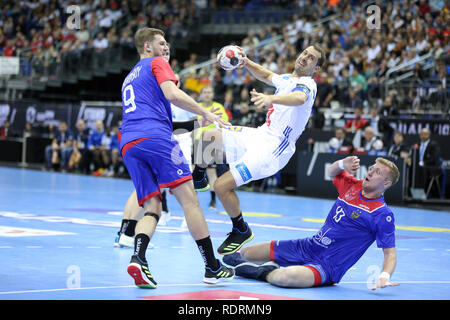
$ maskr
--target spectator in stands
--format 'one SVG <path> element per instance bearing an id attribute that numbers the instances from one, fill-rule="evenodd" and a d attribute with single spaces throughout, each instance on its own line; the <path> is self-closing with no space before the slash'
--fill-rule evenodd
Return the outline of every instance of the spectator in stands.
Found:
<path id="1" fill-rule="evenodd" d="M 233 125 L 250 126 L 251 124 L 252 117 L 250 113 L 250 109 L 248 103 L 243 101 L 242 100 L 235 108 L 234 120 L 232 122 Z"/>
<path id="2" fill-rule="evenodd" d="M 122 163 L 119 151 L 120 147 L 120 144 L 118 140 L 118 126 L 114 126 L 113 128 L 112 126 L 112 133 L 111 140 L 109 148 L 111 153 L 111 164 L 109 169 L 108 176 L 118 176 L 119 172 L 119 169 L 122 164 Z"/>
<path id="3" fill-rule="evenodd" d="M 370 118 L 368 119 L 368 123 L 367 125 L 371 126 L 373 130 L 375 135 L 379 137 L 382 136 L 382 133 L 380 129 L 380 125 L 381 125 L 380 121 L 380 117 L 378 113 L 378 109 L 376 106 L 372 106 L 370 109 Z"/>
<path id="4" fill-rule="evenodd" d="M 362 111 L 362 107 L 360 106 L 356 106 L 354 110 L 354 115 L 353 119 L 349 119 L 345 124 L 346 131 L 349 132 L 354 132 L 361 129 L 365 127 L 366 123 L 366 121 L 362 116 L 363 112 Z"/>
<path id="5" fill-rule="evenodd" d="M 419 159 L 418 157 L 420 167 L 440 167 L 440 148 L 436 141 L 430 140 L 431 134 L 429 128 L 424 128 L 420 131 L 419 138 L 420 136 L 419 155 Z"/>
<path id="6" fill-rule="evenodd" d="M 381 109 L 380 114 L 385 117 L 391 117 L 398 116 L 399 114 L 399 112 L 396 107 L 393 103 L 393 98 L 392 94 L 388 94 L 385 98 Z"/>
<path id="7" fill-rule="evenodd" d="M 227 90 L 225 93 L 224 97 L 224 101 L 223 105 L 228 115 L 229 121 L 233 121 L 234 105 L 233 91 L 231 90 Z"/>
<path id="8" fill-rule="evenodd" d="M 46 164 L 48 169 L 56 169 L 61 168 L 63 171 L 67 170 L 70 157 L 73 150 L 73 133 L 69 130 L 65 121 L 60 121 L 56 132 L 51 145 L 47 146 L 45 150 L 45 154 Z"/>
<path id="9" fill-rule="evenodd" d="M 371 126 L 367 126 L 364 130 L 364 139 L 363 144 L 365 149 L 367 153 L 378 151 L 383 147 L 382 141 L 376 136 L 374 131 L 372 127 Z"/>
<path id="10" fill-rule="evenodd" d="M 362 100 L 367 100 L 367 83 L 365 78 L 363 74 L 359 71 L 357 67 L 354 67 L 352 73 L 352 74 L 349 78 L 350 87 L 354 90 L 355 90 L 359 98 L 364 99 Z"/>
<path id="11" fill-rule="evenodd" d="M 104 125 L 101 120 L 97 120 L 95 124 L 95 129 L 91 133 L 87 145 L 90 154 L 90 158 L 92 158 L 94 167 L 94 173 L 103 168 L 100 173 L 104 171 L 105 167 L 102 157 L 102 140 L 104 133 L 105 135 L 104 129 Z"/>
<path id="12" fill-rule="evenodd" d="M 108 41 L 104 35 L 104 33 L 103 32 L 99 32 L 93 42 L 93 46 L 97 52 L 101 52 L 107 48 L 108 46 Z"/>
<path id="13" fill-rule="evenodd" d="M 380 45 L 375 38 L 372 38 L 370 42 L 371 46 L 370 47 L 367 51 L 366 57 L 367 61 L 367 63 L 369 63 L 377 58 L 382 53 L 381 51 L 381 47 Z"/>
<path id="14" fill-rule="evenodd" d="M 101 138 L 101 144 L 98 149 L 99 151 L 99 159 L 96 160 L 100 163 L 100 167 L 98 170 L 94 171 L 94 175 L 98 176 L 102 175 L 103 176 L 113 176 L 114 172 L 111 167 L 109 171 L 112 161 L 113 152 L 112 147 L 114 145 L 114 152 L 115 160 L 117 160 L 118 155 L 117 138 L 113 132 L 112 128 L 107 127 L 104 132 Z M 95 161 L 95 154 L 94 159 Z"/>
<path id="15" fill-rule="evenodd" d="M 418 186 L 426 190 L 429 184 L 432 177 L 439 174 L 441 165 L 441 158 L 440 148 L 437 142 L 431 139 L 431 133 L 428 128 L 424 128 L 419 132 L 420 143 L 418 147 L 418 162 L 419 170 L 417 170 L 418 178 L 417 176 Z"/>
<path id="16" fill-rule="evenodd" d="M 25 127 L 23 131 L 23 137 L 26 138 L 33 136 L 34 134 L 33 130 L 32 125 L 31 123 L 27 121 L 25 124 Z"/>
<path id="17" fill-rule="evenodd" d="M 86 122 L 82 119 L 78 119 L 75 126 L 74 135 L 74 153 L 75 151 L 80 154 L 78 156 L 77 154 L 75 159 L 73 159 L 71 169 L 77 169 L 81 170 L 81 172 L 85 173 L 89 173 L 89 156 L 87 150 L 87 146 L 90 135 L 90 130 L 86 126 Z"/>
<path id="18" fill-rule="evenodd" d="M 332 86 L 328 78 L 328 74 L 325 72 L 321 72 L 317 80 L 317 95 L 315 101 L 315 107 L 318 109 L 326 108 L 330 108 L 330 103 L 331 101 L 334 97 L 334 91 Z"/>
<path id="19" fill-rule="evenodd" d="M 395 158 L 395 159 L 402 158 L 406 159 L 409 155 L 409 149 L 406 145 L 404 141 L 404 134 L 399 131 L 395 131 L 394 133 L 393 142 L 391 146 L 387 149 L 387 156 Z"/>
<path id="20" fill-rule="evenodd" d="M 351 140 L 347 137 L 346 136 L 346 131 L 345 129 L 341 127 L 337 127 L 335 130 L 335 137 L 331 138 L 329 142 L 329 148 L 326 152 L 333 153 L 351 153 L 353 149 L 353 145 Z"/>
<path id="21" fill-rule="evenodd" d="M 2 127 L 0 127 L 0 139 L 6 140 L 8 137 L 15 137 L 16 135 L 13 129 L 11 129 L 9 120 L 5 120 Z"/>

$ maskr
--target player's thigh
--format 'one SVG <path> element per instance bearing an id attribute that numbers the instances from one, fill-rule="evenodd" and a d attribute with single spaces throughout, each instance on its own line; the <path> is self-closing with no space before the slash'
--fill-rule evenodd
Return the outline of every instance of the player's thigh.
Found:
<path id="1" fill-rule="evenodd" d="M 141 208 L 138 203 L 137 197 L 136 190 L 133 190 L 133 191 L 129 197 L 125 205 L 123 217 L 123 219 L 131 219 L 136 220 L 137 217 Z"/>
<path id="2" fill-rule="evenodd" d="M 269 283 L 279 286 L 283 287 L 300 288 L 304 288 L 313 287 L 315 283 L 315 276 L 312 270 L 304 266 L 297 265 L 295 266 L 290 266 L 283 268 L 278 269 L 273 272 L 269 275 L 267 279 Z"/>
<path id="3" fill-rule="evenodd" d="M 227 171 L 219 177 L 216 180 L 214 184 L 214 191 L 218 193 L 219 194 L 223 194 L 227 192 L 235 189 L 237 185 L 235 179 L 233 175 L 230 171 Z"/>
<path id="4" fill-rule="evenodd" d="M 139 206 L 143 206 L 144 202 L 151 198 L 155 196 L 161 197 L 157 179 L 144 153 L 140 150 L 134 147 L 127 151 L 123 159 L 134 185 L 136 193 Z"/>
<path id="5" fill-rule="evenodd" d="M 193 183 L 192 180 L 189 180 L 172 189 L 171 190 L 177 200 L 183 208 L 195 206 L 196 207 L 200 207 L 197 195 L 194 189 Z"/>
<path id="6" fill-rule="evenodd" d="M 259 261 L 270 261 L 271 259 L 270 254 L 271 246 L 271 242 L 263 242 L 261 243 L 255 244 L 245 247 L 241 249 L 241 253 L 244 258 L 248 260 Z"/>
<path id="7" fill-rule="evenodd" d="M 162 203 L 160 197 L 158 196 L 154 196 L 147 200 L 143 203 L 143 208 L 145 213 L 154 213 L 158 215 L 159 216 L 161 216 L 162 207 Z"/>

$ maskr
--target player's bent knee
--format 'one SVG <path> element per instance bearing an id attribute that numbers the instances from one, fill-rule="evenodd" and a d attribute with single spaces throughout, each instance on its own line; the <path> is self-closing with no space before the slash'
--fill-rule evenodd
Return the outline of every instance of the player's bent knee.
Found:
<path id="1" fill-rule="evenodd" d="M 304 270 L 300 267 L 293 266 L 281 269 L 277 269 L 274 273 L 269 275 L 268 281 L 272 284 L 282 287 L 291 288 L 308 288 L 313 286 L 314 282 L 314 276 L 304 272 Z"/>
<path id="2" fill-rule="evenodd" d="M 159 215 L 155 213 L 151 212 L 145 212 L 144 216 L 148 216 L 153 217 L 156 221 L 157 224 L 160 218 L 160 213 Z"/>

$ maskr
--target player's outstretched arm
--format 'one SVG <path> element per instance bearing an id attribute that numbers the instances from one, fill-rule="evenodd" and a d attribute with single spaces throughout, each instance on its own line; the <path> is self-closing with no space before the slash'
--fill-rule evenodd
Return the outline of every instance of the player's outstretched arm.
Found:
<path id="1" fill-rule="evenodd" d="M 183 109 L 202 116 L 207 120 L 212 123 L 217 123 L 222 127 L 226 127 L 231 125 L 230 123 L 224 120 L 219 116 L 211 112 L 199 105 L 196 101 L 183 91 L 177 87 L 173 81 L 169 80 L 161 83 L 160 87 L 165 97 L 173 104 Z"/>
<path id="2" fill-rule="evenodd" d="M 378 288 L 383 288 L 387 286 L 397 286 L 400 284 L 391 282 L 390 279 L 391 276 L 394 271 L 396 264 L 396 252 L 395 247 L 391 247 L 393 248 L 385 248 L 383 249 L 384 255 L 383 270 L 378 279 L 375 285 L 372 289 L 372 290 L 376 290 Z"/>
<path id="3" fill-rule="evenodd" d="M 240 50 L 243 57 L 243 61 L 240 65 L 239 67 L 246 67 L 249 72 L 257 79 L 267 84 L 268 85 L 273 86 L 272 77 L 274 74 L 273 72 L 256 63 L 249 59 L 247 57 L 243 49 L 239 47 L 237 48 Z"/>
<path id="4" fill-rule="evenodd" d="M 286 94 L 271 95 L 267 95 L 262 93 L 258 93 L 254 88 L 250 93 L 251 96 L 251 100 L 258 109 L 265 106 L 269 106 L 274 103 L 283 105 L 287 106 L 291 106 L 295 107 L 303 105 L 307 101 L 307 96 L 305 93 L 298 91 L 291 92 Z"/>
<path id="5" fill-rule="evenodd" d="M 332 180 L 344 170 L 348 171 L 352 175 L 356 173 L 360 166 L 359 164 L 360 160 L 357 156 L 349 156 L 341 160 L 335 161 L 328 169 L 328 174 L 329 176 Z"/>

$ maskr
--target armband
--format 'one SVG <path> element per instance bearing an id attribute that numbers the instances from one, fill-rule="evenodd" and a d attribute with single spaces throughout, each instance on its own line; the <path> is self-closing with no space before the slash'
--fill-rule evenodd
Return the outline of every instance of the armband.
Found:
<path id="1" fill-rule="evenodd" d="M 184 121 L 178 122 L 180 121 L 173 122 L 173 131 L 180 129 L 184 129 L 188 131 L 193 131 L 195 127 L 195 121 L 197 120 L 193 119 L 195 120 Z"/>

